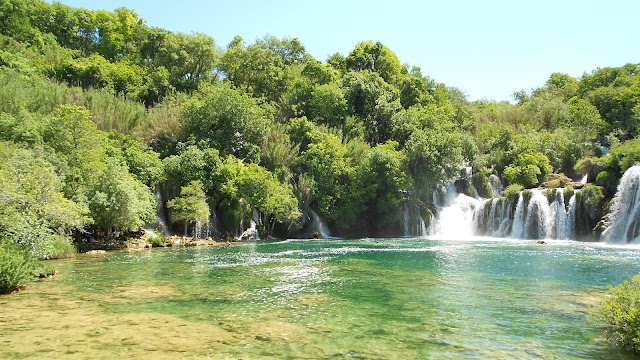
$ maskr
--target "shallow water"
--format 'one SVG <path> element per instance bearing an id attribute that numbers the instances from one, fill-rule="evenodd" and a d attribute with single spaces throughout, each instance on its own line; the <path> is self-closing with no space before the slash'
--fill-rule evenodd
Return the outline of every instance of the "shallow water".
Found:
<path id="1" fill-rule="evenodd" d="M 154 249 L 141 252 L 118 252 L 96 257 L 84 255 L 50 264 L 60 271 L 55 278 L 42 281 L 17 294 L 0 297 L 0 358 L 154 358 L 289 358 L 294 359 L 347 358 L 377 359 L 446 358 L 544 359 L 549 358 L 632 358 L 607 346 L 588 313 L 607 289 L 640 272 L 640 248 L 610 247 L 566 241 L 537 246 L 533 241 L 485 239 L 446 241 L 419 239 L 298 240 L 235 245 L 227 248 Z"/>

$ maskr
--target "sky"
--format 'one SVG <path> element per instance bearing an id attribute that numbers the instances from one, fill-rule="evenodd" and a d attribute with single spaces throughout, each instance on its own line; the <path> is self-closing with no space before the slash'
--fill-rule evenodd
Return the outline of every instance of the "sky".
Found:
<path id="1" fill-rule="evenodd" d="M 389 1 L 367 0 L 233 0 L 198 1 L 194 0 L 167 1 L 163 0 L 61 0 L 65 4 L 75 7 L 112 10 L 123 6 L 135 10 L 148 25 L 184 33 L 200 32 L 212 36 L 222 50 L 238 34 L 249 44 L 266 35 L 299 39 L 314 58 L 323 61 L 336 52 L 346 55 L 362 40 L 380 41 L 396 53 L 402 63 L 420 67 L 423 74 L 440 83 L 459 88 L 472 100 L 513 101 L 512 93 L 523 89 L 528 91 L 542 86 L 552 73 L 560 72 L 579 77 L 598 68 L 622 66 L 627 63 L 640 63 L 639 28 L 640 1 L 630 0 L 594 1 L 590 0 L 484 1 L 443 0 L 437 1 L 399 0 Z"/>

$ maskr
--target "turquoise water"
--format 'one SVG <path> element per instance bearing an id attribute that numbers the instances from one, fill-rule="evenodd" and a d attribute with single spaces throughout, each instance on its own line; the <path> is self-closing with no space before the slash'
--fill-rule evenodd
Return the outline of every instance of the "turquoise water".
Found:
<path id="1" fill-rule="evenodd" d="M 560 358 L 633 358 L 606 345 L 589 313 L 608 288 L 640 272 L 640 249 L 554 241 L 544 246 L 521 240 L 478 239 L 467 241 L 444 241 L 420 239 L 361 239 L 357 240 L 295 240 L 234 245 L 230 247 L 158 249 L 130 253 L 120 252 L 98 257 L 83 256 L 54 263 L 61 273 L 56 278 L 36 284 L 18 295 L 0 298 L 0 306 L 6 310 L 0 316 L 0 337 L 5 346 L 0 349 L 0 357 L 45 357 L 110 358 L 121 355 L 151 358 L 286 358 L 305 359 L 328 358 L 398 359 L 419 358 Z M 41 339 L 37 345 L 20 340 L 27 337 Z"/>

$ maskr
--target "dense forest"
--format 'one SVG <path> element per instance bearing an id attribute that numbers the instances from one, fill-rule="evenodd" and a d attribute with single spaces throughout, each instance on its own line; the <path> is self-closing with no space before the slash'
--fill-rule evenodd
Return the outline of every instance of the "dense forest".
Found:
<path id="1" fill-rule="evenodd" d="M 514 93 L 515 102 L 469 101 L 462 91 L 430 79 L 420 68 L 402 63 L 393 51 L 379 42 L 361 41 L 347 54 L 334 53 L 325 62 L 313 58 L 298 39 L 266 36 L 249 43 L 239 37 L 223 47 L 208 35 L 176 33 L 147 25 L 133 10 L 95 11 L 36 0 L 0 0 L 0 233 L 4 246 L 21 245 L 38 258 L 54 258 L 73 249 L 73 239 L 114 236 L 114 232 L 136 231 L 155 220 L 157 207 L 167 214 L 174 231 L 195 234 L 203 223 L 216 223 L 216 237 L 235 237 L 254 218 L 263 236 L 310 236 L 311 219 L 316 212 L 339 236 L 387 236 L 401 233 L 403 208 L 415 209 L 428 219 L 437 185 L 459 176 L 463 166 L 473 168 L 473 183 L 482 197 L 493 197 L 487 178 L 496 174 L 511 191 L 541 186 L 562 187 L 589 174 L 585 203 L 589 203 L 593 229 L 604 214 L 623 172 L 640 160 L 638 121 L 640 117 L 640 64 L 629 64 L 616 68 L 600 68 L 576 78 L 553 72 L 542 88 Z"/>

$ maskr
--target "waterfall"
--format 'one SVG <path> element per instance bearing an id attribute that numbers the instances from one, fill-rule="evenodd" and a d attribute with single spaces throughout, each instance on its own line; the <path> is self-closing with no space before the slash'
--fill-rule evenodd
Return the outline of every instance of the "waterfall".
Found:
<path id="1" fill-rule="evenodd" d="M 489 184 L 491 188 L 493 195 L 493 197 L 498 197 L 502 196 L 503 187 L 499 177 L 492 173 L 489 177 Z"/>
<path id="2" fill-rule="evenodd" d="M 568 239 L 568 214 L 564 204 L 564 189 L 557 189 L 556 194 L 555 201 L 551 204 L 551 209 L 554 216 L 553 216 L 555 223 L 555 238 L 560 239 Z"/>
<path id="3" fill-rule="evenodd" d="M 160 190 L 157 186 L 155 190 L 156 208 L 156 219 L 154 223 L 146 225 L 144 228 L 147 233 L 154 237 L 157 235 L 155 230 L 160 230 L 165 237 L 170 237 L 170 232 L 166 220 L 164 209 L 164 204 L 162 196 Z"/>
<path id="4" fill-rule="evenodd" d="M 428 234 L 428 230 L 425 222 L 420 212 L 420 208 L 417 206 L 413 206 L 413 211 L 409 204 L 403 204 L 403 218 L 402 222 L 403 228 L 403 237 L 411 237 L 415 236 L 422 237 L 426 237 Z"/>
<path id="5" fill-rule="evenodd" d="M 528 205 L 525 223 L 525 233 L 523 237 L 537 239 L 551 238 L 553 231 L 553 218 L 551 215 L 551 210 L 547 199 L 542 190 L 536 189 L 532 191 L 532 196 Z"/>
<path id="6" fill-rule="evenodd" d="M 603 237 L 607 243 L 636 243 L 640 242 L 640 165 L 636 165 L 631 167 L 626 171 L 621 179 L 611 207 L 611 211 L 609 217 Z"/>
<path id="7" fill-rule="evenodd" d="M 246 240 L 251 241 L 261 240 L 260 237 L 259 232 L 257 229 L 257 224 L 261 223 L 261 218 L 259 213 L 254 207 L 252 210 L 252 217 L 250 221 L 250 226 L 240 234 L 236 239 L 240 241 Z M 243 227 L 243 222 L 241 219 L 240 225 L 240 229 L 244 228 Z"/>
<path id="8" fill-rule="evenodd" d="M 403 205 L 403 233 L 404 237 L 409 237 L 412 235 L 410 231 L 410 216 L 408 207 L 405 205 Z"/>
<path id="9" fill-rule="evenodd" d="M 317 231 L 321 234 L 322 238 L 327 239 L 332 237 L 330 233 L 329 229 L 319 216 L 314 210 L 310 209 L 309 208 L 309 213 L 311 216 L 313 224 L 313 229 Z"/>
<path id="10" fill-rule="evenodd" d="M 584 185 L 587 184 L 588 178 L 588 174 L 585 174 L 582 179 L 581 178 L 580 184 Z"/>
<path id="11" fill-rule="evenodd" d="M 522 192 L 519 195 L 518 201 L 516 207 L 512 228 L 511 237 L 514 238 L 521 238 L 524 236 L 525 214 L 524 215 L 525 210 L 524 207 L 525 203 L 524 198 Z"/>
<path id="12" fill-rule="evenodd" d="M 509 237 L 516 239 L 575 239 L 576 197 L 575 192 L 566 206 L 565 193 L 564 188 L 552 189 L 531 189 L 520 193 L 517 198 L 511 199 L 506 198 L 476 199 L 462 194 L 458 194 L 454 187 L 448 186 L 447 193 L 434 194 L 434 201 L 438 210 L 434 223 L 435 234 L 442 238 L 449 239 L 460 239 L 475 236 Z M 640 234 L 640 221 L 638 221 L 638 231 Z"/>
<path id="13" fill-rule="evenodd" d="M 437 215 L 435 221 L 435 231 L 438 236 L 448 239 L 463 239 L 474 235 L 474 213 L 477 207 L 480 205 L 481 201 L 463 194 L 458 194 L 456 190 L 453 182 L 450 181 L 444 202 Z"/>
<path id="14" fill-rule="evenodd" d="M 427 227 L 423 218 L 418 211 L 417 220 L 417 235 L 421 237 L 426 237 L 429 233 Z"/>

